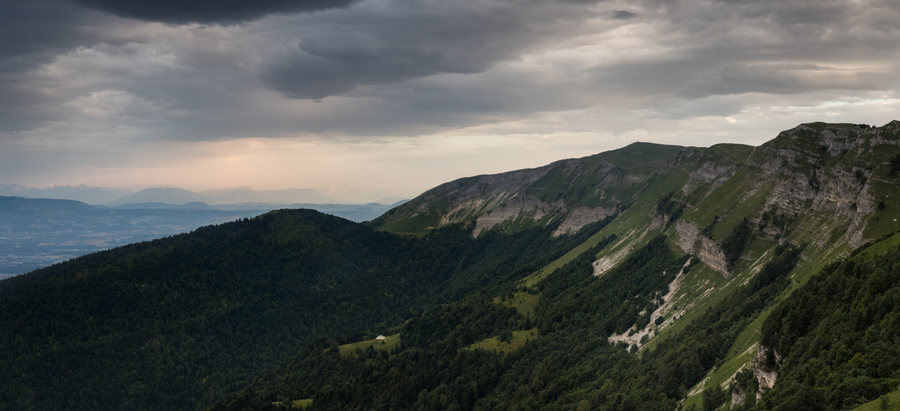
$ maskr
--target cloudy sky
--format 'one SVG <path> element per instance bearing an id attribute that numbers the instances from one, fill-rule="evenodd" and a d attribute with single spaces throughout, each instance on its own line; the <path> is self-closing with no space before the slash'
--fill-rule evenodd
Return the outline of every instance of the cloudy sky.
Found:
<path id="1" fill-rule="evenodd" d="M 699 146 L 731 141 L 757 145 L 802 122 L 820 121 L 882 125 L 900 116 L 900 3 L 895 0 L 637 0 L 633 1 L 539 0 L 7 0 L 0 3 L 0 182 L 36 186 L 76 184 L 137 189 L 165 185 L 197 190 L 247 186 L 257 189 L 314 188 L 339 198 L 365 200 L 387 195 L 413 196 L 428 188 L 459 177 L 540 166 L 558 159 L 585 156 L 640 141 Z"/>

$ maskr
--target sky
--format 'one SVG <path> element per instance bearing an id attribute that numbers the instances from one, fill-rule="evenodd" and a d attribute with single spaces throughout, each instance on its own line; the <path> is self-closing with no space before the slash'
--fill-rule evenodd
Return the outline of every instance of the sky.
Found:
<path id="1" fill-rule="evenodd" d="M 312 188 L 342 200 L 368 201 L 387 196 L 412 197 L 436 185 L 462 177 L 542 166 L 556 160 L 591 155 L 638 141 L 695 146 L 729 143 L 760 144 L 801 123 L 819 121 L 882 125 L 900 117 L 900 2 L 893 0 L 637 0 L 633 1 L 513 0 L 6 0 L 0 3 L 0 182 L 43 187 L 68 184 L 138 189 L 163 185 L 198 190 L 245 186 L 260 190 Z"/>

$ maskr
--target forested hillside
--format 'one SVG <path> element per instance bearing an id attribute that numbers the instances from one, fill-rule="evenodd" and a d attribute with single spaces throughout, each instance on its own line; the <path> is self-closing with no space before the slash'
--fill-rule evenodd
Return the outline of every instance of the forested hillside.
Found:
<path id="1" fill-rule="evenodd" d="M 316 338 L 360 338 L 355 334 L 381 324 L 399 323 L 422 308 L 455 301 L 517 270 L 532 271 L 586 239 L 585 235 L 551 238 L 552 227 L 530 230 L 517 236 L 488 235 L 476 240 L 456 226 L 418 238 L 404 237 L 377 231 L 349 221 L 308 210 L 284 210 L 243 221 L 202 228 L 191 233 L 94 254 L 1 282 L 0 293 L 0 409 L 198 409 L 246 385 L 250 378 L 275 365 Z"/>
<path id="2" fill-rule="evenodd" d="M 663 269 L 670 258 L 656 239 L 618 269 L 593 282 L 588 290 L 581 288 L 589 275 L 589 260 L 580 257 L 558 271 L 555 280 L 544 280 L 538 287 L 570 304 L 542 303 L 538 310 L 538 330 L 522 348 L 508 355 L 489 350 L 469 349 L 474 341 L 509 330 L 526 330 L 533 324 L 529 318 L 478 296 L 450 308 L 436 309 L 407 323 L 402 330 L 403 345 L 389 352 L 372 349 L 343 357 L 332 343 L 315 343 L 239 395 L 217 405 L 213 410 L 256 409 L 281 409 L 275 405 L 312 397 L 307 409 L 535 409 L 663 410 L 677 408 L 689 386 L 702 380 L 707 370 L 718 367 L 743 326 L 773 302 L 773 298 L 790 283 L 789 274 L 797 261 L 800 249 L 785 249 L 761 270 L 761 275 L 715 306 L 696 321 L 655 348 L 637 354 L 624 345 L 606 343 L 606 327 L 613 327 L 621 313 L 585 301 L 610 299 L 623 292 L 653 295 L 654 287 L 630 275 Z M 706 390 L 701 409 L 714 409 L 724 405 L 732 410 L 847 410 L 898 389 L 900 339 L 896 322 L 900 315 L 900 234 L 849 259 L 833 263 L 795 293 L 780 303 L 763 324 L 763 348 L 758 367 L 779 375 L 779 381 L 770 392 L 761 391 L 751 369 L 740 371 L 729 385 Z"/>
<path id="3" fill-rule="evenodd" d="M 535 285 L 544 296 L 533 319 L 482 297 L 474 297 L 449 309 L 436 309 L 407 323 L 401 331 L 401 346 L 390 352 L 370 350 L 349 356 L 340 356 L 334 346 L 314 345 L 231 400 L 219 404 L 212 410 L 275 409 L 273 402 L 313 397 L 310 409 L 477 409 L 481 410 L 558 409 L 577 407 L 605 410 L 670 409 L 725 355 L 743 324 L 759 312 L 786 283 L 786 277 L 796 262 L 800 251 L 787 249 L 763 269 L 765 276 L 741 289 L 739 294 L 714 306 L 713 311 L 657 348 L 637 356 L 636 348 L 620 343 L 608 343 L 607 336 L 640 320 L 642 312 L 652 311 L 674 276 L 691 267 L 686 257 L 678 257 L 668 250 L 663 237 L 657 237 L 611 272 L 598 279 L 592 277 L 591 254 L 611 242 L 606 240 Z M 496 351 L 467 348 L 479 340 L 508 331 L 529 331 L 529 342 L 508 356 Z"/>
<path id="4" fill-rule="evenodd" d="M 877 398 L 897 389 L 900 384 L 900 234 L 894 236 L 865 250 L 852 258 L 830 264 L 776 309 L 763 325 L 761 341 L 767 352 L 763 366 L 779 372 L 779 382 L 770 393 L 761 398 L 759 409 L 787 410 L 846 409 Z M 897 409 L 900 404 L 894 404 L 888 409 Z"/>

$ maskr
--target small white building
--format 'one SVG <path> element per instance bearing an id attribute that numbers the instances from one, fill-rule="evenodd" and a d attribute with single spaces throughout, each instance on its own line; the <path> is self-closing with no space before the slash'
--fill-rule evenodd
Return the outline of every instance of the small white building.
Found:
<path id="1" fill-rule="evenodd" d="M 378 341 L 383 341 L 387 340 L 387 337 L 383 336 L 384 335 L 380 335 L 375 338 Z"/>

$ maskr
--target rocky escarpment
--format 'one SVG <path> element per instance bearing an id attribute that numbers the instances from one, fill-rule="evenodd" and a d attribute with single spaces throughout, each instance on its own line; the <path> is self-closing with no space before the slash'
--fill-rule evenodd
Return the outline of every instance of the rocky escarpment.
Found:
<path id="1" fill-rule="evenodd" d="M 534 221 L 540 220 L 552 213 L 560 209 L 562 203 L 551 204 L 545 203 L 535 198 L 522 195 L 516 195 L 490 211 L 477 217 L 473 232 L 473 236 L 477 237 L 482 231 L 490 229 L 509 220 L 525 218 Z"/>
<path id="2" fill-rule="evenodd" d="M 688 182 L 682 186 L 680 191 L 684 196 L 693 197 L 702 197 L 715 190 L 735 175 L 752 150 L 751 146 L 732 144 L 720 144 L 707 149 L 689 148 L 684 149 L 670 164 L 666 169 L 673 171 L 679 169 L 688 170 Z"/>
<path id="3" fill-rule="evenodd" d="M 577 207 L 570 210 L 553 235 L 557 236 L 568 233 L 576 232 L 586 225 L 603 219 L 616 212 L 616 209 L 611 207 L 610 208 L 598 207 L 593 208 L 585 207 Z"/>
<path id="4" fill-rule="evenodd" d="M 703 235 L 696 224 L 684 220 L 680 220 L 676 223 L 677 241 L 678 246 L 686 253 L 696 255 L 700 261 L 714 270 L 721 273 L 727 277 L 730 276 L 727 266 L 727 262 L 724 251 L 715 241 Z"/>
<path id="5" fill-rule="evenodd" d="M 866 224 L 866 217 L 876 210 L 877 201 L 872 189 L 872 182 L 884 181 L 877 171 L 882 161 L 876 154 L 880 145 L 896 145 L 898 141 L 885 139 L 885 128 L 825 127 L 812 125 L 801 125 L 793 129 L 783 132 L 774 140 L 756 149 L 746 164 L 762 171 L 754 190 L 769 180 L 773 185 L 765 200 L 765 210 L 776 210 L 787 215 L 800 215 L 805 213 L 816 212 L 831 216 L 830 224 L 816 224 L 801 228 L 812 233 L 819 231 L 819 235 L 813 235 L 817 246 L 824 246 L 826 241 L 832 241 L 831 235 L 822 235 L 824 229 L 846 238 L 851 248 L 856 248 L 866 241 L 863 234 Z"/>
<path id="6" fill-rule="evenodd" d="M 452 224 L 471 221 L 501 206 L 511 199 L 518 197 L 522 200 L 521 196 L 526 188 L 547 174 L 555 166 L 551 164 L 540 168 L 522 170 L 492 175 L 485 175 L 460 179 L 439 186 L 424 193 L 411 201 L 389 211 L 374 221 L 373 224 L 388 231 L 403 232 L 420 232 Z"/>
<path id="7" fill-rule="evenodd" d="M 486 230 L 500 229 L 511 232 L 536 226 L 559 224 L 553 235 L 575 232 L 585 225 L 620 211 L 643 196 L 642 190 L 654 191 L 646 198 L 670 195 L 673 208 L 665 212 L 662 228 L 667 228 L 683 217 L 690 222 L 706 227 L 714 216 L 734 225 L 728 214 L 740 207 L 740 219 L 745 217 L 765 237 L 782 242 L 797 240 L 787 232 L 799 233 L 802 242 L 813 242 L 819 248 L 840 238 L 852 249 L 866 242 L 866 233 L 880 202 L 891 203 L 878 193 L 878 184 L 889 184 L 888 164 L 900 144 L 900 121 L 878 128 L 841 124 L 811 123 L 782 132 L 778 137 L 756 148 L 738 144 L 723 144 L 705 148 L 678 148 L 637 143 L 622 149 L 579 159 L 562 160 L 540 168 L 466 178 L 439 186 L 374 220 L 371 225 L 388 231 L 414 233 L 459 223 L 470 224 L 476 237 Z M 704 262 L 722 273 L 727 273 L 714 240 L 696 235 L 697 229 L 681 224 L 682 250 L 702 254 Z"/>

